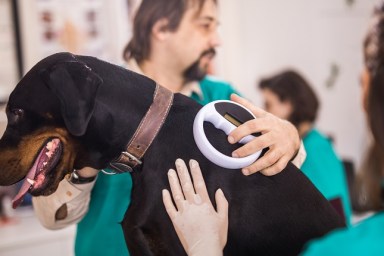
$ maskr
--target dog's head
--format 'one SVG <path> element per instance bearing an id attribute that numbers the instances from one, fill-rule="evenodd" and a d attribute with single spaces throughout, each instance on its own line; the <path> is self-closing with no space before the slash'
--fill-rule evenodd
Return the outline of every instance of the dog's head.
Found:
<path id="1" fill-rule="evenodd" d="M 76 165 L 82 165 L 77 161 L 84 161 L 89 153 L 85 146 L 81 143 L 81 139 L 85 133 L 94 109 L 96 97 L 99 87 L 103 83 L 102 79 L 87 66 L 72 55 L 67 53 L 61 53 L 50 56 L 36 64 L 21 80 L 10 95 L 6 110 L 8 122 L 5 132 L 0 141 L 0 185 L 10 185 L 19 181 L 25 179 L 17 199 L 21 199 L 23 195 L 29 191 L 32 195 L 47 195 L 55 191 L 59 183 L 67 173 L 71 172 Z"/>

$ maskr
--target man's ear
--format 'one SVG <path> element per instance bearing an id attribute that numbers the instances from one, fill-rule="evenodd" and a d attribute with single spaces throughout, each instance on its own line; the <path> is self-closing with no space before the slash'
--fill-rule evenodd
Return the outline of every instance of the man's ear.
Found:
<path id="1" fill-rule="evenodd" d="M 166 39 L 167 36 L 169 32 L 169 22 L 167 18 L 164 18 L 157 20 L 152 28 L 152 36 L 157 39 L 162 41 L 162 40 Z"/>
<path id="2" fill-rule="evenodd" d="M 93 113 L 95 105 L 95 101 L 99 86 L 103 82 L 101 78 L 87 66 L 83 63 L 76 61 L 71 62 L 63 62 L 55 65 L 49 69 L 42 72 L 42 76 L 43 80 L 47 86 L 60 101 L 62 115 L 66 126 L 70 133 L 76 136 L 80 136 L 84 134 Z"/>

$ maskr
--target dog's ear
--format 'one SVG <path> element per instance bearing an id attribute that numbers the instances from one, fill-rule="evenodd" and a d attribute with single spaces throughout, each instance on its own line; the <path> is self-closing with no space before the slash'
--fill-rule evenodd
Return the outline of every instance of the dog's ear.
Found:
<path id="1" fill-rule="evenodd" d="M 42 71 L 41 75 L 46 85 L 58 98 L 60 102 L 62 115 L 66 126 L 70 133 L 76 136 L 80 136 L 84 134 L 94 110 L 96 96 L 99 87 L 102 82 L 101 78 L 87 66 L 83 63 L 76 61 L 66 62 L 57 64 L 47 70 Z"/>

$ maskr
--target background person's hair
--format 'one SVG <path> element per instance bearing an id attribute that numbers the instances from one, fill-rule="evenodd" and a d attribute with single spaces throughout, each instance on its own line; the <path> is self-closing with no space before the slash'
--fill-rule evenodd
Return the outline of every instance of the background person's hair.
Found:
<path id="1" fill-rule="evenodd" d="M 206 0 L 142 0 L 142 1 L 136 12 L 133 22 L 133 34 L 131 39 L 124 51 L 123 54 L 124 59 L 134 58 L 139 63 L 149 57 L 150 53 L 150 38 L 152 29 L 156 22 L 162 19 L 167 19 L 168 23 L 166 29 L 170 31 L 176 31 L 186 11 L 191 5 L 195 4 L 199 5 L 197 11 L 201 11 L 202 7 Z M 216 3 L 218 0 L 212 0 Z"/>
<path id="2" fill-rule="evenodd" d="M 361 169 L 357 174 L 354 190 L 354 208 L 358 210 L 378 210 L 383 209 L 383 189 L 381 183 L 384 171 L 384 2 L 375 7 L 373 14 L 372 21 L 365 39 L 363 48 L 365 65 L 370 75 L 370 83 L 367 95 L 366 104 L 367 120 L 373 137 L 373 141 L 367 153 Z"/>
<path id="3" fill-rule="evenodd" d="M 384 2 L 375 8 L 371 25 L 364 42 L 364 55 L 365 65 L 369 72 L 370 76 L 370 85 L 368 93 L 367 108 L 367 115 L 370 128 L 377 143 L 384 149 L 384 106 L 383 102 L 384 96 Z"/>
<path id="4" fill-rule="evenodd" d="M 284 102 L 289 101 L 292 105 L 292 112 L 288 120 L 293 123 L 297 128 L 300 123 L 307 121 L 313 123 L 316 119 L 319 106 L 319 101 L 314 91 L 309 84 L 298 72 L 291 70 L 287 70 L 270 77 L 262 79 L 259 83 L 259 89 L 268 89 L 278 96 L 280 100 Z"/>

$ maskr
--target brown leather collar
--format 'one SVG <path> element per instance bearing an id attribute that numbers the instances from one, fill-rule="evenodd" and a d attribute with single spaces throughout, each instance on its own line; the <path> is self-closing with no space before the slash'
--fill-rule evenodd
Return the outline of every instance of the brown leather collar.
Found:
<path id="1" fill-rule="evenodd" d="M 157 84 L 155 89 L 153 102 L 140 124 L 127 146 L 127 150 L 122 152 L 118 158 L 110 163 L 110 167 L 118 173 L 127 172 L 132 172 L 133 168 L 141 164 L 141 159 L 149 147 L 161 128 L 168 114 L 173 101 L 173 93 L 169 90 Z"/>

